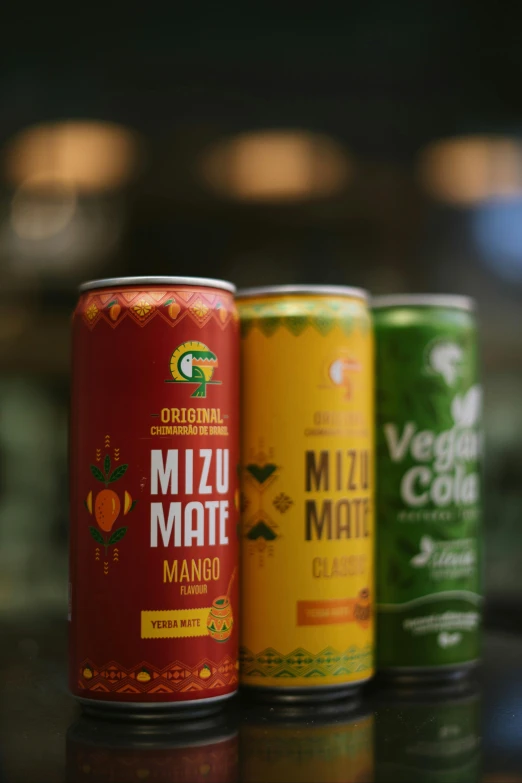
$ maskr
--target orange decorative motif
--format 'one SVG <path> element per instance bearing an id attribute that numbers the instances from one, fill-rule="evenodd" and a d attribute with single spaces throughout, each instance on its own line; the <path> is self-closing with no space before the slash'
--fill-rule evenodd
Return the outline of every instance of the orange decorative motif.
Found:
<path id="1" fill-rule="evenodd" d="M 180 312 L 181 306 L 172 298 L 167 300 L 163 305 L 168 308 L 167 311 L 169 316 L 173 321 L 177 318 Z"/>
<path id="2" fill-rule="evenodd" d="M 199 318 L 205 318 L 210 310 L 209 306 L 203 302 L 200 297 L 191 307 L 192 312 Z"/>
<path id="3" fill-rule="evenodd" d="M 186 692 L 227 687 L 238 682 L 238 663 L 236 658 L 226 656 L 217 662 L 206 658 L 191 666 L 177 660 L 161 669 L 146 661 L 128 669 L 115 661 L 99 666 L 89 659 L 84 660 L 80 666 L 78 686 L 82 689 L 96 692 L 141 693 L 167 693 Z"/>
<path id="4" fill-rule="evenodd" d="M 149 303 L 146 299 L 140 299 L 132 308 L 135 313 L 139 318 L 143 318 L 149 315 L 153 309 L 153 305 Z"/>
<path id="5" fill-rule="evenodd" d="M 137 324 L 144 327 L 152 320 L 152 316 L 159 315 L 163 321 L 174 327 L 187 316 L 200 328 L 212 320 L 225 330 L 230 322 L 235 327 L 239 324 L 236 310 L 232 306 L 232 295 L 228 304 L 226 296 L 216 302 L 214 296 L 200 290 L 147 291 L 126 288 L 119 290 L 95 291 L 80 311 L 89 329 L 93 329 L 99 324 L 105 322 L 115 329 L 129 317 Z"/>
<path id="6" fill-rule="evenodd" d="M 113 490 L 105 489 L 98 493 L 95 502 L 95 517 L 100 528 L 105 532 L 110 532 L 120 512 L 120 501 L 118 496 Z"/>
<path id="7" fill-rule="evenodd" d="M 94 514 L 97 525 L 89 527 L 89 532 L 91 536 L 99 546 L 95 548 L 95 560 L 100 560 L 100 546 L 104 548 L 105 557 L 107 557 L 109 548 L 113 547 L 112 556 L 113 562 L 119 562 L 119 550 L 115 545 L 123 539 L 127 532 L 127 527 L 119 527 L 112 532 L 114 525 L 120 514 L 121 508 L 121 501 L 117 492 L 111 488 L 113 484 L 124 476 L 128 468 L 128 464 L 119 464 L 113 469 L 110 444 L 110 435 L 104 435 L 104 446 L 106 453 L 102 461 L 102 448 L 96 448 L 96 461 L 100 465 L 90 464 L 90 471 L 94 479 L 104 484 L 105 488 L 97 493 L 93 504 L 93 491 L 89 492 L 84 503 L 86 509 L 90 515 Z M 124 491 L 124 516 L 131 512 L 136 504 L 129 492 Z M 120 448 L 113 448 L 112 455 L 115 463 L 120 462 Z M 109 561 L 103 560 L 103 572 L 107 576 L 109 568 Z M 102 534 L 111 534 L 106 536 Z"/>
<path id="8" fill-rule="evenodd" d="M 87 319 L 92 322 L 97 316 L 99 312 L 99 310 L 95 303 L 94 302 L 88 306 L 85 312 Z"/>
<path id="9" fill-rule="evenodd" d="M 131 510 L 133 502 L 132 497 L 128 491 L 125 491 L 124 496 L 124 515 L 125 515 Z"/>
<path id="10" fill-rule="evenodd" d="M 117 321 L 121 311 L 121 306 L 118 301 L 113 299 L 106 307 L 109 312 L 110 319 L 114 322 Z"/>

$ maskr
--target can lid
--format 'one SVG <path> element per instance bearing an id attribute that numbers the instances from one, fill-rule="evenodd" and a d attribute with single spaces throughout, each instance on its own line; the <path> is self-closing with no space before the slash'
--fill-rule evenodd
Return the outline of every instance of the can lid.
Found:
<path id="1" fill-rule="evenodd" d="M 398 294 L 396 295 L 385 295 L 372 298 L 370 305 L 374 309 L 401 307 L 439 307 L 471 311 L 475 311 L 475 301 L 470 297 L 458 295 L 420 294 Z"/>
<path id="2" fill-rule="evenodd" d="M 157 285 L 188 286 L 197 286 L 222 289 L 232 293 L 236 293 L 236 286 L 229 282 L 223 280 L 208 278 L 173 276 L 136 276 L 132 277 L 109 278 L 89 281 L 84 283 L 79 286 L 80 293 L 90 290 L 108 287 L 127 286 Z"/>
<path id="3" fill-rule="evenodd" d="M 297 295 L 301 294 L 323 296 L 340 296 L 357 298 L 367 302 L 368 294 L 365 290 L 355 287 L 331 285 L 282 285 L 280 286 L 265 286 L 241 289 L 237 293 L 237 298 L 251 298 L 261 296 L 276 296 Z"/>

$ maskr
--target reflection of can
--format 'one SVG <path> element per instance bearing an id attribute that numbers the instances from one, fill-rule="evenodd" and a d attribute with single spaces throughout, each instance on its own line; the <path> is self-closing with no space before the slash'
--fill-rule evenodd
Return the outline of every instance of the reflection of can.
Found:
<path id="1" fill-rule="evenodd" d="M 129 727 L 129 723 L 121 724 L 95 721 L 83 716 L 67 732 L 67 779 L 68 783 L 93 782 L 128 783 L 132 781 L 145 781 L 155 783 L 236 783 L 238 776 L 238 742 L 237 729 L 219 718 L 208 718 L 196 723 L 184 723 L 159 731 L 157 725 L 152 729 Z"/>
<path id="2" fill-rule="evenodd" d="M 306 708 L 302 706 L 288 713 L 284 707 L 263 711 L 259 709 L 245 710 L 240 728 L 240 758 L 241 780 L 245 783 L 264 783 L 271 780 L 281 783 L 309 783 L 313 781 L 368 783 L 373 780 L 373 715 L 357 711 L 347 712 L 340 708 L 325 710 L 324 705 L 315 706 Z"/>
<path id="3" fill-rule="evenodd" d="M 374 302 L 377 368 L 377 517 L 379 521 L 377 586 L 378 592 L 378 667 L 398 677 L 457 676 L 476 662 L 479 656 L 479 629 L 481 620 L 480 569 L 480 462 L 482 454 L 481 415 L 482 392 L 477 375 L 476 327 L 471 299 L 455 296 L 401 296 L 380 298 Z"/>
<path id="4" fill-rule="evenodd" d="M 384 783 L 416 783 L 420 780 L 428 780 L 432 783 L 472 783 L 480 780 L 481 762 L 481 717 L 479 693 L 474 687 L 441 694 L 422 692 L 381 692 L 376 712 L 375 732 L 376 742 L 376 781 Z"/>
<path id="5" fill-rule="evenodd" d="M 70 644 L 70 688 L 86 709 L 162 716 L 178 711 L 214 709 L 237 689 L 238 592 L 237 563 L 238 368 L 239 332 L 232 285 L 218 281 L 183 278 L 129 278 L 84 284 L 73 322 L 73 368 L 71 429 Z"/>
<path id="6" fill-rule="evenodd" d="M 243 684 L 267 699 L 299 700 L 333 698 L 369 679 L 373 670 L 373 364 L 371 325 L 364 292 L 351 288 L 303 286 L 249 290 L 239 294 L 242 335 L 242 479 L 243 497 L 242 532 L 243 550 L 241 663 Z"/>

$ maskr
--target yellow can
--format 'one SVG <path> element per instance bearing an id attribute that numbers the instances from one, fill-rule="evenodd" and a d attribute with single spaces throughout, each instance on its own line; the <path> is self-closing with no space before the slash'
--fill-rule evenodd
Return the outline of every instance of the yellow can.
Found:
<path id="1" fill-rule="evenodd" d="M 239 292 L 239 308 L 242 336 L 242 566 L 241 682 L 265 698 L 291 702 L 338 697 L 369 679 L 373 673 L 374 647 L 373 609 L 374 597 L 373 337 L 365 291 L 345 287 L 303 286 L 254 289 Z"/>

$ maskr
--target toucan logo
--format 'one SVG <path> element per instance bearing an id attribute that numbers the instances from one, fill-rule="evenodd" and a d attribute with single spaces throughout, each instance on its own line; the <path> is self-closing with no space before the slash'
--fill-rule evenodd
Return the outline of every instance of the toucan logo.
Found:
<path id="1" fill-rule="evenodd" d="M 190 397 L 206 397 L 206 385 L 222 383 L 211 379 L 218 364 L 217 356 L 203 343 L 196 341 L 188 341 L 178 346 L 171 356 L 170 361 L 170 370 L 172 377 L 164 382 L 171 383 L 181 383 L 197 385 Z"/>

